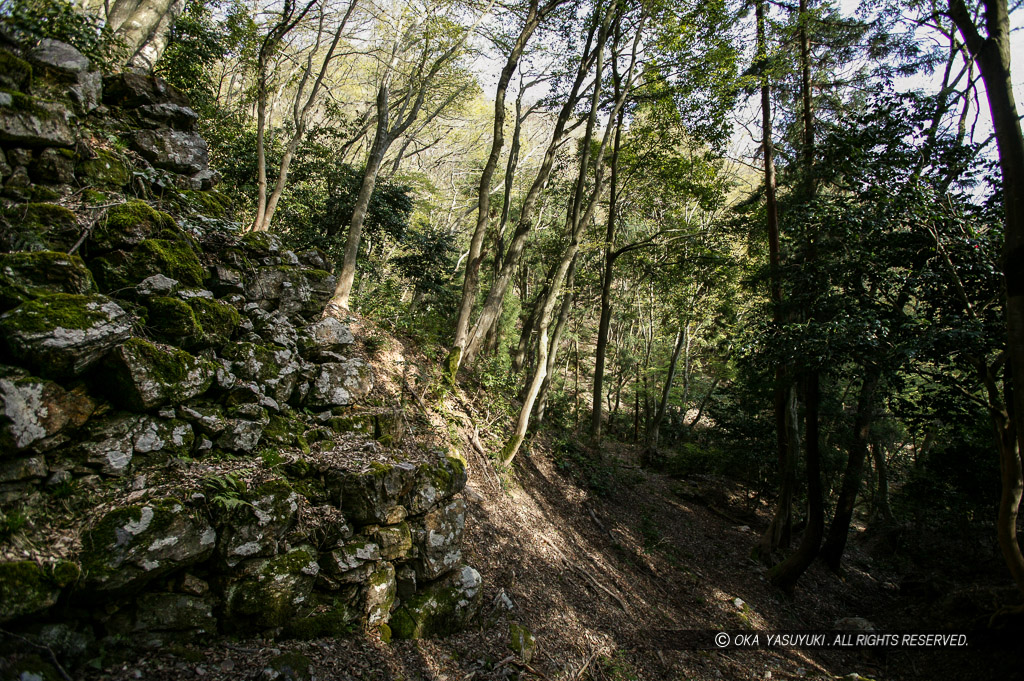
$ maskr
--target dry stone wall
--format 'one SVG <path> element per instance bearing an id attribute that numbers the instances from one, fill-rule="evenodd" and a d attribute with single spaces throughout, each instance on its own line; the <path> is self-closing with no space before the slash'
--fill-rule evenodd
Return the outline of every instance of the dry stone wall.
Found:
<path id="1" fill-rule="evenodd" d="M 216 633 L 312 637 L 342 635 L 369 626 L 400 637 L 436 636 L 464 626 L 477 610 L 481 577 L 461 559 L 466 471 L 460 459 L 403 442 L 400 415 L 373 401 L 374 377 L 346 320 L 319 317 L 336 281 L 322 252 L 290 252 L 271 234 L 242 235 L 233 224 L 187 99 L 157 78 L 133 73 L 101 75 L 71 46 L 45 40 L 30 49 L 9 44 L 0 49 L 0 407 L 0 626 L 45 639 L 74 664 L 98 645 L 122 637 L 149 646 Z"/>

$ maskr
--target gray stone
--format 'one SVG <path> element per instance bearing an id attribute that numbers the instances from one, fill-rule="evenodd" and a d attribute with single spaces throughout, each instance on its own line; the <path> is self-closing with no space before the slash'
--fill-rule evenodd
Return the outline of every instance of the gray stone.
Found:
<path id="1" fill-rule="evenodd" d="M 124 71 L 104 77 L 103 85 L 104 96 L 102 100 L 105 104 L 128 108 L 137 108 L 148 105 L 162 103 L 170 103 L 185 107 L 189 106 L 188 98 L 174 87 L 158 77 L 132 71 Z"/>
<path id="2" fill-rule="evenodd" d="M 198 133 L 174 130 L 139 130 L 132 137 L 133 147 L 147 160 L 156 167 L 183 174 L 194 175 L 208 168 L 208 147 L 206 142 Z"/>
<path id="3" fill-rule="evenodd" d="M 50 251 L 32 251 L 0 254 L 0 310 L 5 311 L 29 300 L 57 293 L 82 294 L 92 293 L 95 287 L 91 274 L 79 256 Z"/>
<path id="4" fill-rule="evenodd" d="M 421 586 L 420 591 L 402 602 L 392 615 L 389 624 L 393 637 L 401 639 L 414 639 L 451 634 L 465 627 L 479 611 L 482 581 L 478 572 L 470 566 L 460 566 L 443 579 L 428 585 Z"/>
<path id="5" fill-rule="evenodd" d="M 402 500 L 411 515 L 418 515 L 449 499 L 464 488 L 467 480 L 466 467 L 461 460 L 447 456 L 440 456 L 437 461 L 419 464 L 416 468 L 413 484 L 408 493 Z"/>
<path id="6" fill-rule="evenodd" d="M 71 45 L 53 39 L 43 38 L 28 54 L 29 59 L 37 64 L 70 74 L 76 74 L 88 70 L 90 65 L 89 59 Z"/>
<path id="7" fill-rule="evenodd" d="M 216 543 L 216 531 L 198 511 L 188 509 L 179 501 L 170 498 L 139 505 L 120 508 L 106 514 L 82 537 L 83 592 L 97 594 L 136 591 L 152 580 L 172 572 L 203 561 L 211 555 Z"/>
<path id="8" fill-rule="evenodd" d="M 287 266 L 258 267 L 246 280 L 245 294 L 248 300 L 255 302 L 264 310 L 279 310 L 286 314 L 307 317 L 321 313 L 334 290 L 337 278 L 324 271 Z"/>
<path id="9" fill-rule="evenodd" d="M 135 600 L 133 630 L 149 632 L 156 631 L 191 631 L 197 633 L 208 633 L 215 634 L 217 630 L 217 621 L 213 613 L 213 599 L 181 593 L 157 593 L 144 593 Z"/>
<path id="10" fill-rule="evenodd" d="M 191 107 L 171 102 L 162 102 L 153 104 L 142 105 L 137 110 L 140 115 L 152 121 L 164 124 L 176 129 L 188 131 L 194 129 L 199 117 Z"/>
<path id="11" fill-rule="evenodd" d="M 389 620 L 391 608 L 394 604 L 397 591 L 394 566 L 390 562 L 385 562 L 369 575 L 367 582 L 366 604 L 367 624 L 373 626 L 384 624 Z"/>
<path id="12" fill-rule="evenodd" d="M 454 499 L 448 503 L 420 517 L 411 520 L 413 544 L 416 548 L 417 557 L 413 563 L 419 581 L 431 581 L 447 573 L 456 567 L 461 559 L 461 545 L 465 522 L 465 502 L 461 499 Z"/>
<path id="13" fill-rule="evenodd" d="M 109 476 L 122 476 L 129 473 L 135 449 L 135 440 L 142 421 L 141 417 L 129 414 L 120 414 L 89 425 L 82 439 L 74 448 L 85 464 L 98 469 L 101 474 Z"/>
<path id="14" fill-rule="evenodd" d="M 276 554 L 285 535 L 294 528 L 301 510 L 306 506 L 306 500 L 283 482 L 270 482 L 246 495 L 247 504 L 232 507 L 220 513 L 217 519 L 221 538 L 217 549 L 219 558 L 230 568 L 242 561 L 251 558 L 272 556 Z"/>
<path id="15" fill-rule="evenodd" d="M 167 403 L 184 402 L 205 392 L 212 385 L 215 368 L 213 363 L 171 346 L 156 344 L 133 337 L 111 352 L 106 362 L 109 396 L 112 401 L 126 408 L 141 411 L 149 410 Z"/>
<path id="16" fill-rule="evenodd" d="M 145 417 L 140 422 L 133 438 L 133 448 L 136 453 L 150 455 L 161 453 L 167 455 L 180 457 L 187 456 L 191 451 L 196 437 L 189 423 L 178 420 L 167 420 L 160 418 Z"/>
<path id="17" fill-rule="evenodd" d="M 346 352 L 354 342 L 354 338 L 351 332 L 349 325 L 333 317 L 326 317 L 307 328 L 301 340 L 301 346 L 304 356 L 313 357 L 324 351 L 331 352 Z"/>
<path id="18" fill-rule="evenodd" d="M 127 339 L 131 330 L 131 318 L 122 308 L 105 296 L 94 295 L 58 294 L 27 302 L 0 317 L 0 331 L 13 357 L 38 370 L 42 375 L 61 378 L 80 374 L 103 358 L 111 349 Z"/>
<path id="19" fill-rule="evenodd" d="M 5 106 L 0 100 L 0 140 L 9 144 L 36 147 L 53 147 L 72 148 L 75 143 L 75 136 L 68 122 L 69 112 L 59 104 L 36 101 L 28 108 L 22 108 L 9 101 Z"/>
<path id="20" fill-rule="evenodd" d="M 307 405 L 313 408 L 326 408 L 338 406 L 349 406 L 356 403 L 367 395 L 373 388 L 374 384 L 372 370 L 366 362 L 358 357 L 342 362 L 333 362 L 322 364 L 315 368 L 315 373 L 307 400 Z"/>
<path id="21" fill-rule="evenodd" d="M 273 558 L 248 561 L 240 565 L 236 573 L 240 574 L 240 578 L 227 584 L 223 591 L 225 620 L 234 628 L 241 631 L 248 631 L 280 627 L 289 621 L 308 598 L 319 570 L 314 549 L 304 546 Z"/>
<path id="22" fill-rule="evenodd" d="M 162 274 L 155 274 L 145 279 L 136 286 L 136 290 L 137 294 L 144 297 L 155 296 L 167 296 L 172 294 L 178 288 L 178 281 L 170 278 Z"/>
<path id="23" fill-rule="evenodd" d="M 375 564 L 381 560 L 380 547 L 375 543 L 360 535 L 353 538 L 340 547 L 330 552 L 321 555 L 321 567 L 340 584 L 363 582 L 373 570 Z"/>
<path id="24" fill-rule="evenodd" d="M 29 167 L 30 178 L 39 184 L 70 184 L 74 182 L 74 160 L 57 149 L 45 149 L 34 159 Z"/>
<path id="25" fill-rule="evenodd" d="M 359 471 L 328 471 L 327 479 L 329 487 L 338 486 L 344 514 L 358 524 L 391 524 L 399 522 L 405 517 L 406 510 L 401 505 L 401 500 L 409 491 L 414 483 L 415 467 L 408 463 L 386 464 L 374 463 Z"/>
<path id="26" fill-rule="evenodd" d="M 0 379 L 0 459 L 6 454 L 24 450 L 31 447 L 41 450 L 48 449 L 54 437 L 66 430 L 80 426 L 86 422 L 95 409 L 95 403 L 86 396 L 65 390 L 55 383 L 32 377 L 10 377 Z"/>
<path id="27" fill-rule="evenodd" d="M 44 456 L 38 455 L 25 458 L 0 462 L 0 483 L 17 482 L 34 479 L 43 479 L 49 474 Z"/>

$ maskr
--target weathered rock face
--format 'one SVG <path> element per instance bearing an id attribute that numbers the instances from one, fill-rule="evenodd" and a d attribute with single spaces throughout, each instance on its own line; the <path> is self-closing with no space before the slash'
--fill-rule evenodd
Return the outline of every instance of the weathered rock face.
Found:
<path id="1" fill-rule="evenodd" d="M 176 499 L 164 499 L 159 501 L 113 511 L 104 516 L 83 538 L 83 584 L 93 593 L 138 591 L 147 583 L 161 576 L 205 560 L 214 552 L 217 536 L 216 531 L 198 511 L 186 507 Z"/>
<path id="2" fill-rule="evenodd" d="M 347 321 L 322 315 L 337 279 L 320 251 L 293 252 L 273 233 L 241 234 L 226 197 L 210 189 L 216 178 L 187 99 L 160 79 L 130 72 L 103 77 L 73 48 L 51 40 L 13 54 L 0 46 L 0 274 L 0 513 L 16 527 L 19 512 L 30 518 L 14 556 L 33 546 L 32 560 L 0 561 L 0 622 L 17 629 L 43 617 L 81 659 L 101 636 L 121 636 L 151 646 L 213 633 L 332 637 L 397 621 L 407 636 L 440 634 L 466 622 L 476 607 L 479 579 L 460 563 L 465 506 L 456 496 L 467 481 L 462 461 L 402 443 L 404 415 L 374 395 L 374 376 Z M 59 532 L 44 526 L 56 505 L 70 509 L 55 519 Z M 124 195 L 129 186 L 132 196 L 160 196 L 158 205 Z M 69 611 L 77 621 L 58 622 Z"/>
<path id="3" fill-rule="evenodd" d="M 53 438 L 66 430 L 83 425 L 95 409 L 95 402 L 86 396 L 65 390 L 56 383 L 32 377 L 16 377 L 0 378 L 0 452 L 12 453 L 32 448 L 42 451 L 56 444 Z"/>
<path id="4" fill-rule="evenodd" d="M 140 411 L 145 411 L 172 402 L 184 402 L 205 392 L 213 383 L 214 369 L 212 363 L 195 357 L 185 351 L 170 346 L 154 344 L 137 338 L 133 338 L 117 347 L 109 356 L 104 367 L 109 373 L 110 399 L 125 408 Z"/>
<path id="5" fill-rule="evenodd" d="M 26 302 L 0 317 L 0 330 L 11 356 L 46 376 L 58 378 L 79 375 L 99 361 L 115 346 L 128 338 L 131 330 L 131 318 L 117 303 L 103 296 L 94 295 L 56 294 Z"/>

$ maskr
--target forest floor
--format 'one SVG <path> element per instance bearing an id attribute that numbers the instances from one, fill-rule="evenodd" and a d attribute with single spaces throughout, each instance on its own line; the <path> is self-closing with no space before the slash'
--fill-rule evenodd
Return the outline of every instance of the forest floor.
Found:
<path id="1" fill-rule="evenodd" d="M 937 556 L 932 568 L 921 570 L 890 557 L 878 558 L 862 531 L 851 539 L 845 575 L 839 577 L 815 562 L 790 597 L 769 586 L 765 567 L 749 558 L 750 550 L 769 519 L 769 506 L 732 481 L 707 476 L 680 481 L 641 467 L 637 447 L 610 442 L 598 452 L 539 438 L 521 453 L 512 471 L 499 474 L 481 451 L 498 451 L 497 434 L 470 424 L 486 423 L 485 415 L 471 413 L 472 396 L 440 398 L 440 412 L 419 415 L 464 440 L 469 476 L 464 560 L 483 576 L 483 608 L 474 628 L 443 639 L 383 643 L 375 635 L 304 642 L 215 639 L 196 645 L 136 653 L 89 675 L 94 679 L 259 679 L 270 658 L 290 650 L 309 657 L 316 680 L 477 681 L 513 679 L 552 681 L 855 679 L 865 677 L 879 681 L 1024 679 L 1024 654 L 1003 644 L 978 649 L 863 651 L 768 649 L 685 650 L 677 633 L 686 630 L 833 631 L 842 618 L 866 618 L 880 631 L 932 631 L 956 623 L 973 629 L 1013 592 L 989 537 L 949 538 L 935 533 L 924 545 Z M 383 356 L 392 380 L 381 385 L 393 395 L 407 386 L 425 385 L 426 375 L 408 371 L 418 363 L 397 350 Z M 510 650 L 511 623 L 526 627 L 537 644 L 528 662 Z"/>

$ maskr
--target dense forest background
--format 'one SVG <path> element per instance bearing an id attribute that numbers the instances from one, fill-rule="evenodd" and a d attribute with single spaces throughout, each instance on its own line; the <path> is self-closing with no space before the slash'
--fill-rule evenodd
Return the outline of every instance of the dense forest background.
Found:
<path id="1" fill-rule="evenodd" d="M 321 248 L 336 264 L 341 278 L 328 310 L 350 310 L 415 343 L 439 365 L 438 392 L 455 382 L 476 386 L 485 411 L 507 426 L 497 464 L 508 467 L 537 432 L 553 437 L 565 460 L 601 484 L 600 442 L 606 440 L 642 443 L 647 464 L 677 476 L 713 472 L 737 480 L 776 508 L 772 524 L 751 547 L 777 586 L 790 591 L 816 556 L 840 571 L 851 522 L 894 537 L 907 529 L 985 527 L 1022 590 L 1024 563 L 1017 537 L 1024 397 L 1012 378 L 1024 375 L 1024 189 L 1024 147 L 1010 73 L 1012 10 L 1005 0 L 938 3 L 884 0 L 854 5 L 823 1 L 489 0 L 120 0 L 72 7 L 58 0 L 3 0 L 3 30 L 22 37 L 63 39 L 114 70 L 124 65 L 153 72 L 189 95 L 239 230 L 273 231 L 294 249 Z"/>

